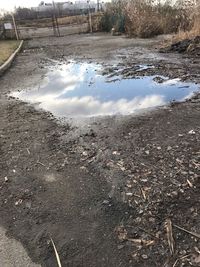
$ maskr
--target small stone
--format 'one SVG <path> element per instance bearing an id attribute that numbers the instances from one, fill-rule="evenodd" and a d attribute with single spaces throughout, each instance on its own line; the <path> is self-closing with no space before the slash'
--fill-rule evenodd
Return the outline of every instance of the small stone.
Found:
<path id="1" fill-rule="evenodd" d="M 146 152 L 145 150 L 146 155 L 149 155 L 150 153 L 148 149 Z"/>
<path id="2" fill-rule="evenodd" d="M 82 154 L 83 156 L 87 156 L 88 154 L 85 150 Z"/>
<path id="3" fill-rule="evenodd" d="M 20 198 L 19 200 L 15 202 L 15 206 L 17 206 L 23 202 L 22 198 L 21 200 Z"/>
<path id="4" fill-rule="evenodd" d="M 149 222 L 155 223 L 153 222 L 155 222 L 155 218 L 151 217 L 149 218 Z"/>
<path id="5" fill-rule="evenodd" d="M 184 175 L 188 175 L 188 172 L 184 171 L 181 171 L 181 174 Z"/>
<path id="6" fill-rule="evenodd" d="M 196 134 L 194 130 L 191 130 L 187 133 L 192 135 L 195 134 Z"/>
<path id="7" fill-rule="evenodd" d="M 120 250 L 124 248 L 124 245 L 118 245 L 118 250 Z"/>
<path id="8" fill-rule="evenodd" d="M 81 166 L 80 169 L 82 170 L 86 170 L 88 169 L 84 166 Z"/>
<path id="9" fill-rule="evenodd" d="M 148 259 L 148 256 L 146 254 L 142 254 L 141 257 L 144 259 Z"/>
<path id="10" fill-rule="evenodd" d="M 167 147 L 167 151 L 169 151 L 173 148 L 170 146 L 169 146 Z"/>
<path id="11" fill-rule="evenodd" d="M 158 145 L 157 150 L 161 150 L 161 147 L 159 146 Z"/>
<path id="12" fill-rule="evenodd" d="M 136 223 L 140 223 L 142 219 L 139 217 L 138 216 L 135 220 Z"/>
<path id="13" fill-rule="evenodd" d="M 115 151 L 111 154 L 116 155 L 120 155 L 120 153 L 116 151 Z"/>
<path id="14" fill-rule="evenodd" d="M 172 190 L 171 195 L 176 196 L 178 196 L 178 192 L 177 191 L 173 191 Z"/>

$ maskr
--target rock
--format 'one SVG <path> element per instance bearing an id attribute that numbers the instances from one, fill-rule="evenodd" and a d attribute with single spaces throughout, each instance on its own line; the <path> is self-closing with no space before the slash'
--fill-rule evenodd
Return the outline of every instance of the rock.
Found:
<path id="1" fill-rule="evenodd" d="M 195 134 L 196 134 L 194 130 L 191 130 L 187 133 L 192 135 Z"/>
<path id="2" fill-rule="evenodd" d="M 120 155 L 120 153 L 116 151 L 112 151 L 114 152 L 111 154 L 116 155 Z"/>
<path id="3" fill-rule="evenodd" d="M 166 80 L 159 76 L 155 76 L 157 77 L 153 78 L 153 82 L 154 81 L 158 83 L 162 83 Z"/>
<path id="4" fill-rule="evenodd" d="M 148 259 L 148 256 L 146 254 L 142 254 L 141 257 L 144 259 Z"/>

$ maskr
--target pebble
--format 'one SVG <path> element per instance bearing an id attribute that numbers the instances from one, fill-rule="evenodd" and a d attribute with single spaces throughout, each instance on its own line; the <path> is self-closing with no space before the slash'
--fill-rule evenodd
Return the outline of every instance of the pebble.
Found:
<path id="1" fill-rule="evenodd" d="M 146 254 L 142 254 L 141 257 L 144 259 L 148 259 L 148 256 Z"/>
<path id="2" fill-rule="evenodd" d="M 191 130 L 187 133 L 189 134 L 193 135 L 191 134 L 196 134 L 194 130 Z"/>

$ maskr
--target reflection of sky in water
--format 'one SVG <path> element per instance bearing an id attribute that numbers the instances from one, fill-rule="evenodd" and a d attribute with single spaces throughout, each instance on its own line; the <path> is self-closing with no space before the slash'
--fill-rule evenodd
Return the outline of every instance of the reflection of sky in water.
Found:
<path id="1" fill-rule="evenodd" d="M 103 68 L 99 65 L 83 63 L 75 63 L 71 63 L 66 65 L 62 65 L 57 68 L 51 70 L 37 89 L 12 93 L 13 96 L 32 103 L 39 103 L 39 107 L 43 108 L 53 113 L 58 116 L 90 116 L 101 115 L 124 114 L 129 114 L 138 110 L 163 105 L 173 100 L 182 100 L 185 98 L 198 88 L 198 86 L 191 83 L 183 83 L 176 79 L 159 84 L 153 81 L 153 77 L 142 77 L 135 79 L 119 79 L 119 77 L 113 77 L 109 80 L 105 76 L 101 76 L 100 72 Z"/>

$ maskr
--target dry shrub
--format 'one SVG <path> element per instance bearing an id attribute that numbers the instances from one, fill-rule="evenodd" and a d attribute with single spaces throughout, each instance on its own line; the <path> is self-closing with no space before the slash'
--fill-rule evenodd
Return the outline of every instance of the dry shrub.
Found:
<path id="1" fill-rule="evenodd" d="M 127 20 L 126 21 L 126 25 L 127 33 L 131 36 L 143 37 L 144 38 L 151 37 L 160 34 L 165 34 L 169 33 L 176 32 L 180 23 L 181 18 L 178 15 L 178 10 L 174 7 L 173 7 L 169 1 L 165 2 L 156 3 L 152 0 L 128 0 L 125 11 Z"/>
<path id="2" fill-rule="evenodd" d="M 103 31 L 110 32 L 112 28 L 116 28 L 114 29 L 118 32 L 125 32 L 125 11 L 124 13 L 126 1 L 124 1 L 116 0 L 111 3 L 108 3 L 107 6 L 106 10 L 104 13 L 104 14 L 101 19 L 100 28 Z"/>
<path id="3" fill-rule="evenodd" d="M 116 0 L 107 6 L 107 9 L 103 16 L 101 25 L 101 29 L 105 31 L 110 31 L 113 27 L 117 31 L 126 32 L 129 36 L 136 37 L 140 37 L 145 38 L 152 37 L 159 34 L 164 34 L 175 33 L 179 31 L 187 31 L 192 28 L 191 26 L 195 19 L 191 15 L 191 8 L 193 8 L 193 5 L 191 1 L 187 0 L 187 3 L 190 3 L 190 6 L 185 5 L 185 0 L 176 1 L 176 5 L 173 5 L 174 1 L 170 0 Z M 193 30 L 199 28 L 198 20 L 195 24 L 193 23 Z"/>
<path id="4" fill-rule="evenodd" d="M 174 40 L 172 41 L 178 41 L 186 39 L 192 39 L 197 36 L 200 36 L 200 2 L 199 4 L 197 3 L 198 4 L 191 7 L 187 9 L 187 11 L 188 15 L 187 16 L 189 21 L 189 25 L 186 30 L 180 27 L 177 33 L 174 37 Z"/>

